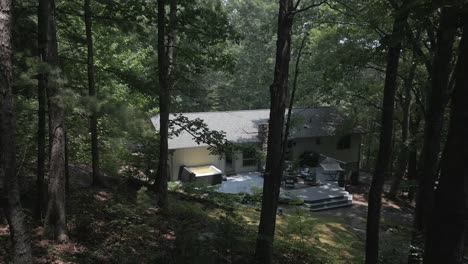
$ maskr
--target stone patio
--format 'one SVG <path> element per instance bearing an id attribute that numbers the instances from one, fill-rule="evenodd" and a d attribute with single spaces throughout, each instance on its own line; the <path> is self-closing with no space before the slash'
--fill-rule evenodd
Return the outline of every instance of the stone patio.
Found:
<path id="1" fill-rule="evenodd" d="M 352 201 L 352 196 L 341 187 L 339 187 L 336 181 L 329 181 L 330 177 L 328 175 L 317 173 L 317 183 L 321 183 L 317 186 L 309 186 L 300 181 L 295 186 L 293 189 L 286 189 L 282 187 L 280 190 L 280 198 L 284 200 L 288 200 L 292 198 L 300 198 L 307 204 L 320 207 L 321 210 L 326 209 L 350 205 Z M 252 187 L 261 189 L 263 186 L 263 179 L 259 172 L 250 172 L 227 177 L 227 181 L 223 181 L 218 191 L 224 193 L 246 193 L 253 194 Z"/>

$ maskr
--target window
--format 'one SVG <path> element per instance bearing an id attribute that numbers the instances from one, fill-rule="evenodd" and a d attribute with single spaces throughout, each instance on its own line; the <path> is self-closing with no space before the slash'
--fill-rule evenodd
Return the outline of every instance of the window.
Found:
<path id="1" fill-rule="evenodd" d="M 255 154 L 255 150 L 247 149 L 249 150 L 244 150 L 242 154 L 243 158 L 243 167 L 247 167 L 256 166 L 257 164 L 256 156 Z"/>
<path id="2" fill-rule="evenodd" d="M 340 138 L 337 144 L 337 149 L 350 149 L 351 147 L 351 135 L 345 135 Z"/>
<path id="3" fill-rule="evenodd" d="M 291 147 L 296 146 L 296 142 L 292 140 L 288 140 L 287 143 L 287 148 L 293 148 Z"/>

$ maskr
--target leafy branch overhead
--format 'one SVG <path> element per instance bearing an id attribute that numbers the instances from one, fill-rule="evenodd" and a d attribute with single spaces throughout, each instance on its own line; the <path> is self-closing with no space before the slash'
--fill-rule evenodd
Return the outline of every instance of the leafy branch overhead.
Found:
<path id="1" fill-rule="evenodd" d="M 219 131 L 210 129 L 203 119 L 200 118 L 190 119 L 182 114 L 174 114 L 173 118 L 169 122 L 170 137 L 177 137 L 182 133 L 186 132 L 192 136 L 194 141 L 199 145 L 204 144 L 208 145 L 208 150 L 211 155 L 217 155 L 221 158 L 225 157 L 227 153 L 232 153 L 237 151 L 241 152 L 254 151 L 257 158 L 261 157 L 257 150 L 253 144 L 235 144 L 227 139 L 224 131 Z"/>
<path id="2" fill-rule="evenodd" d="M 222 131 L 211 130 L 206 123 L 202 119 L 198 118 L 194 119 L 190 119 L 182 114 L 175 114 L 173 118 L 169 121 L 170 137 L 178 137 L 181 133 L 186 132 L 193 136 L 194 141 L 198 144 L 207 144 L 209 150 L 211 154 L 216 155 L 224 156 L 228 150 L 232 150 L 234 145 L 226 139 L 226 133 Z"/>

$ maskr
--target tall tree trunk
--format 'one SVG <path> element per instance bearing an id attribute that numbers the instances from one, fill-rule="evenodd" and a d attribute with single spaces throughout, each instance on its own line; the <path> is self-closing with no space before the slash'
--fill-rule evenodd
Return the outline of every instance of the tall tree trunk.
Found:
<path id="1" fill-rule="evenodd" d="M 410 129 L 409 129 L 411 141 L 410 142 L 408 157 L 408 170 L 407 177 L 412 183 L 409 188 L 408 195 L 408 201 L 413 202 L 416 191 L 416 186 L 415 181 L 417 178 L 417 152 L 418 133 L 420 125 L 421 117 L 419 113 L 416 113 L 410 120 Z"/>
<path id="2" fill-rule="evenodd" d="M 96 95 L 95 83 L 94 74 L 94 52 L 92 32 L 92 21 L 91 14 L 92 16 L 91 5 L 91 0 L 85 0 L 84 3 L 85 25 L 86 34 L 87 52 L 87 64 L 88 90 L 90 98 L 95 99 Z M 92 107 L 92 112 L 90 116 L 90 123 L 91 145 L 92 167 L 93 185 L 98 186 L 105 186 L 104 182 L 100 173 L 99 163 L 98 128 L 98 123 L 96 111 L 95 107 Z"/>
<path id="3" fill-rule="evenodd" d="M 64 130 L 64 134 L 65 150 L 65 191 L 66 197 L 68 197 L 70 188 L 69 162 L 68 142 L 68 134 L 66 130 Z"/>
<path id="4" fill-rule="evenodd" d="M 20 200 L 20 194 L 17 177 L 16 168 L 16 119 L 12 91 L 12 53 L 11 36 L 12 20 L 11 11 L 12 7 L 11 0 L 0 0 L 0 101 L 0 175 L 3 180 L 3 188 L 6 192 L 6 198 L 7 202 L 4 208 L 7 216 L 14 249 L 14 263 L 20 264 L 27 263 L 32 263 L 32 255 L 29 236 L 26 228 L 24 216 Z"/>
<path id="5" fill-rule="evenodd" d="M 281 178 L 283 173 L 282 148 L 285 110 L 288 93 L 288 79 L 291 48 L 291 34 L 293 22 L 293 13 L 294 9 L 292 0 L 280 0 L 278 20 L 276 58 L 273 83 L 270 87 L 270 93 L 271 97 L 269 125 L 267 155 L 262 198 L 262 205 L 259 228 L 256 245 L 255 259 L 259 263 L 265 263 L 267 264 L 272 262 L 272 248 L 274 237 L 277 207 Z"/>
<path id="6" fill-rule="evenodd" d="M 46 138 L 46 93 L 47 81 L 45 72 L 41 72 L 38 76 L 38 120 L 37 143 L 37 178 L 36 183 L 37 195 L 35 211 L 35 215 L 36 219 L 42 219 L 44 208 L 43 209 L 44 201 L 44 186 L 45 168 L 46 146 L 45 142 Z M 39 58 L 42 63 L 45 63 L 47 36 L 47 23 L 40 14 L 42 8 L 42 4 L 40 0 L 38 10 L 38 40 Z"/>
<path id="7" fill-rule="evenodd" d="M 58 50 L 56 33 L 55 10 L 55 0 L 40 0 L 44 8 L 41 9 L 40 14 L 47 23 L 48 27 L 47 34 L 47 50 L 46 61 L 52 69 L 49 73 L 47 78 L 48 82 L 47 92 L 49 108 L 49 119 L 51 140 L 49 170 L 48 197 L 48 202 L 45 220 L 46 233 L 52 236 L 59 241 L 64 241 L 68 240 L 66 221 L 66 200 L 65 183 L 66 179 L 65 144 L 64 107 L 61 96 L 62 84 L 58 55 Z"/>
<path id="8" fill-rule="evenodd" d="M 464 18 L 464 26 L 462 39 L 459 47 L 460 51 L 457 65 L 455 86 L 452 98 L 451 113 L 449 129 L 444 153 L 446 155 L 443 160 L 441 166 L 441 175 L 435 197 L 433 216 L 428 223 L 428 229 L 424 254 L 424 264 L 449 263 L 463 263 L 464 241 L 467 225 L 466 221 L 467 217 L 468 203 L 468 168 L 466 164 L 468 157 L 468 79 L 467 73 L 468 69 L 468 12 L 465 11 Z"/>
<path id="9" fill-rule="evenodd" d="M 176 4 L 175 0 L 170 0 L 170 19 L 169 23 L 171 27 L 166 34 L 166 12 L 165 10 L 166 0 L 158 0 L 158 70 L 159 88 L 160 130 L 159 134 L 160 138 L 159 167 L 159 172 L 156 177 L 155 183 L 155 187 L 157 194 L 157 204 L 162 208 L 167 208 L 168 204 L 167 183 L 169 175 L 168 164 L 168 128 L 169 122 L 170 92 L 169 94 L 170 86 L 169 73 L 172 60 L 173 48 L 175 37 L 175 28 L 172 26 L 175 21 Z M 166 46 L 166 36 L 168 41 Z"/>
<path id="10" fill-rule="evenodd" d="M 389 198 L 396 198 L 398 193 L 401 182 L 405 173 L 407 169 L 409 154 L 410 140 L 409 135 L 411 100 L 411 91 L 416 70 L 417 64 L 413 54 L 412 66 L 411 64 L 410 70 L 404 84 L 404 99 L 402 106 L 403 118 L 401 126 L 401 136 L 402 144 L 400 152 L 398 157 L 397 164 L 397 169 L 393 179 L 389 193 Z"/>
<path id="11" fill-rule="evenodd" d="M 399 39 L 402 35 L 409 11 L 406 5 L 408 1 L 404 1 L 403 6 L 396 11 L 393 27 L 391 45 L 388 50 L 385 82 L 384 87 L 384 93 L 381 117 L 381 125 L 379 145 L 379 150 L 368 198 L 369 202 L 367 220 L 366 245 L 366 264 L 373 264 L 378 263 L 380 218 L 382 192 L 385 179 L 385 173 L 389 165 L 388 157 L 391 155 L 394 107 L 395 95 L 397 84 L 397 77 L 401 47 L 401 39 Z"/>
<path id="12" fill-rule="evenodd" d="M 452 57 L 452 52 L 454 39 L 457 27 L 457 7 L 444 7 L 442 9 L 439 27 L 437 34 L 437 49 L 433 59 L 431 87 L 427 95 L 427 102 L 423 144 L 420 163 L 418 171 L 419 188 L 416 200 L 415 221 L 415 226 L 416 232 L 422 232 L 430 218 L 430 214 L 433 207 L 434 191 L 434 183 L 436 176 L 439 160 L 441 136 L 441 132 L 443 125 L 443 118 L 447 93 L 448 82 L 450 73 L 450 64 Z"/>

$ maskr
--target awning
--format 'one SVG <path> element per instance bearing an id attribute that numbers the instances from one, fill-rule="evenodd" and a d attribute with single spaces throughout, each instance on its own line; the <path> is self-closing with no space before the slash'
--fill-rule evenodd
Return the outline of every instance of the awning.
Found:
<path id="1" fill-rule="evenodd" d="M 320 165 L 326 173 L 327 172 L 332 172 L 343 171 L 345 170 L 341 168 L 339 164 L 335 163 L 321 163 Z"/>

